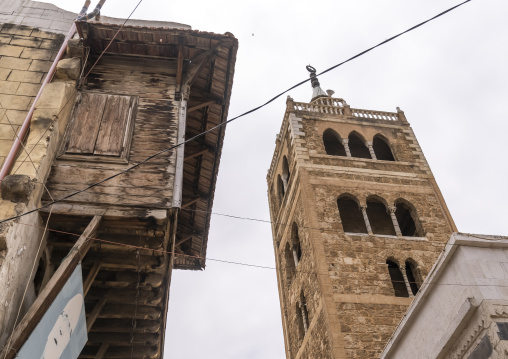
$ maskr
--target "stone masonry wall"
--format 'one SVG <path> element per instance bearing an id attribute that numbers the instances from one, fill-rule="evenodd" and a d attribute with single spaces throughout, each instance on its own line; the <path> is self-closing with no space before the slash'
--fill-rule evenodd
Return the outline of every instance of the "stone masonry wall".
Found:
<path id="1" fill-rule="evenodd" d="M 10 24 L 0 24 L 0 166 L 4 161 L 36 95 L 63 41 L 63 35 L 40 31 L 35 28 Z"/>

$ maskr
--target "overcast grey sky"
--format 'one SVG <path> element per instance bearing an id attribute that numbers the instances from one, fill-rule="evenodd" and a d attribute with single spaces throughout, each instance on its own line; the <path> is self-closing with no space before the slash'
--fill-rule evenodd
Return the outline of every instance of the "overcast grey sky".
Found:
<path id="1" fill-rule="evenodd" d="M 397 105 L 404 111 L 415 132 L 460 231 L 474 233 L 508 235 L 508 222 L 504 204 L 508 199 L 507 178 L 508 86 L 508 2 L 504 0 L 474 0 L 460 8 L 320 78 L 323 89 L 332 89 L 354 108 L 394 111 Z M 321 71 L 460 2 L 447 0 L 372 0 L 256 1 L 198 0 L 181 2 L 144 0 L 132 18 L 174 21 L 191 25 L 194 29 L 219 33 L 232 32 L 240 41 L 229 117 L 245 112 L 308 76 L 304 65 L 311 64 Z M 205 272 L 176 272 L 172 283 L 165 356 L 169 358 L 250 359 L 281 359 L 285 357 L 275 271 L 208 262 Z M 285 107 L 285 97 L 267 107 L 232 124 L 227 128 L 214 205 L 214 212 L 269 220 L 266 190 L 266 176 Z M 210 226 L 208 257 L 262 265 L 275 266 L 270 224 L 214 216 Z M 103 9 L 104 16 L 127 17 L 139 0 L 108 0 Z M 49 1 L 74 13 L 80 10 L 83 0 Z M 306 84 L 290 93 L 296 101 L 310 101 L 310 85 Z"/>

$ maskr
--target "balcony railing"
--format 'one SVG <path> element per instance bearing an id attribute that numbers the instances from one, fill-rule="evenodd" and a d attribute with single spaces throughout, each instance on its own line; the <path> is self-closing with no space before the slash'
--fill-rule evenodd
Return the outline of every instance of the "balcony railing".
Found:
<path id="1" fill-rule="evenodd" d="M 389 112 L 377 111 L 358 109 L 351 109 L 351 112 L 354 117 L 359 118 L 382 120 L 397 121 L 398 119 L 398 114 L 396 113 Z"/>

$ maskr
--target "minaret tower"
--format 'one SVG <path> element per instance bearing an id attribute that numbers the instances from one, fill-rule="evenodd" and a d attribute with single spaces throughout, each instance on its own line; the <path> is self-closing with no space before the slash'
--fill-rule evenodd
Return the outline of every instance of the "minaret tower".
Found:
<path id="1" fill-rule="evenodd" d="M 296 102 L 289 96 L 281 130 L 277 137 L 275 151 L 267 177 L 270 208 L 287 359 L 322 359 L 327 358 L 370 359 L 377 358 L 451 235 L 456 227 L 416 138 L 402 111 L 389 112 L 351 108 L 343 99 L 332 97 L 333 91 L 322 91 L 314 67 L 308 66 L 313 92 L 311 102 Z"/>

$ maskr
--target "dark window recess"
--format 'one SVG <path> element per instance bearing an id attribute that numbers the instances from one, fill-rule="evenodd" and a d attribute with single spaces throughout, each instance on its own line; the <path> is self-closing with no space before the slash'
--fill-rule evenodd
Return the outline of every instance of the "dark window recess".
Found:
<path id="1" fill-rule="evenodd" d="M 337 203 L 342 224 L 344 232 L 355 233 L 367 233 L 367 230 L 363 216 L 359 206 L 356 201 L 348 197 L 342 197 L 338 199 Z"/>
<path id="2" fill-rule="evenodd" d="M 500 340 L 508 340 L 508 322 L 496 322 L 499 332 L 498 330 L 498 335 Z"/>
<path id="3" fill-rule="evenodd" d="M 413 295 L 415 295 L 418 293 L 420 284 L 419 279 L 419 277 L 416 268 L 412 262 L 406 261 L 405 264 L 406 276 L 408 280 Z"/>
<path id="4" fill-rule="evenodd" d="M 279 204 L 283 204 L 282 203 L 285 193 L 285 187 L 282 179 L 280 175 L 280 173 L 277 178 L 277 189 L 279 200 Z"/>
<path id="5" fill-rule="evenodd" d="M 357 134 L 353 133 L 351 133 L 348 138 L 348 143 L 350 151 L 352 157 L 371 159 L 370 151 L 369 150 L 365 144 L 365 143 Z"/>
<path id="6" fill-rule="evenodd" d="M 295 265 L 297 267 L 301 259 L 302 254 L 301 247 L 298 230 L 296 223 L 293 223 L 292 228 L 292 237 L 293 247 L 292 247 Z"/>
<path id="7" fill-rule="evenodd" d="M 412 209 L 406 204 L 399 201 L 396 205 L 396 210 L 395 215 L 397 219 L 401 232 L 403 236 L 414 236 L 418 237 L 423 236 L 421 225 L 420 226 L 416 216 L 416 212 Z M 417 220 L 415 222 L 414 216 Z"/>
<path id="8" fill-rule="evenodd" d="M 80 102 L 75 110 L 73 123 L 68 138 L 65 151 L 67 154 L 84 155 L 96 155 L 120 157 L 124 152 L 130 139 L 125 137 L 130 136 L 129 130 L 135 104 L 135 98 L 128 96 L 88 93 L 82 93 Z"/>
<path id="9" fill-rule="evenodd" d="M 295 273 L 295 264 L 294 259 L 293 252 L 289 243 L 286 243 L 285 249 L 284 252 L 286 271 L 286 275 L 287 285 L 289 286 Z"/>
<path id="10" fill-rule="evenodd" d="M 304 330 L 306 333 L 309 327 L 309 318 L 307 305 L 305 296 L 304 295 L 303 290 L 300 295 L 301 309 L 301 314 Z"/>
<path id="11" fill-rule="evenodd" d="M 330 155 L 339 156 L 346 156 L 346 152 L 344 147 L 338 134 L 334 131 L 328 128 L 323 134 L 323 141 L 326 153 L 326 154 Z"/>
<path id="12" fill-rule="evenodd" d="M 366 210 L 373 234 L 392 235 L 396 235 L 392 220 L 384 204 L 376 199 L 371 199 L 367 201 L 367 208 Z"/>
<path id="13" fill-rule="evenodd" d="M 386 263 L 388 265 L 388 269 L 394 290 L 395 296 L 400 297 L 409 297 L 409 296 L 403 275 L 398 265 L 394 262 L 390 260 L 387 260 Z"/>
<path id="14" fill-rule="evenodd" d="M 481 340 L 477 347 L 474 350 L 468 357 L 468 359 L 489 359 L 493 353 L 493 349 L 489 339 L 487 335 L 485 335 Z"/>
<path id="15" fill-rule="evenodd" d="M 373 149 L 377 159 L 380 160 L 391 161 L 395 161 L 395 159 L 389 146 L 385 140 L 379 136 L 375 136 L 373 140 Z"/>

